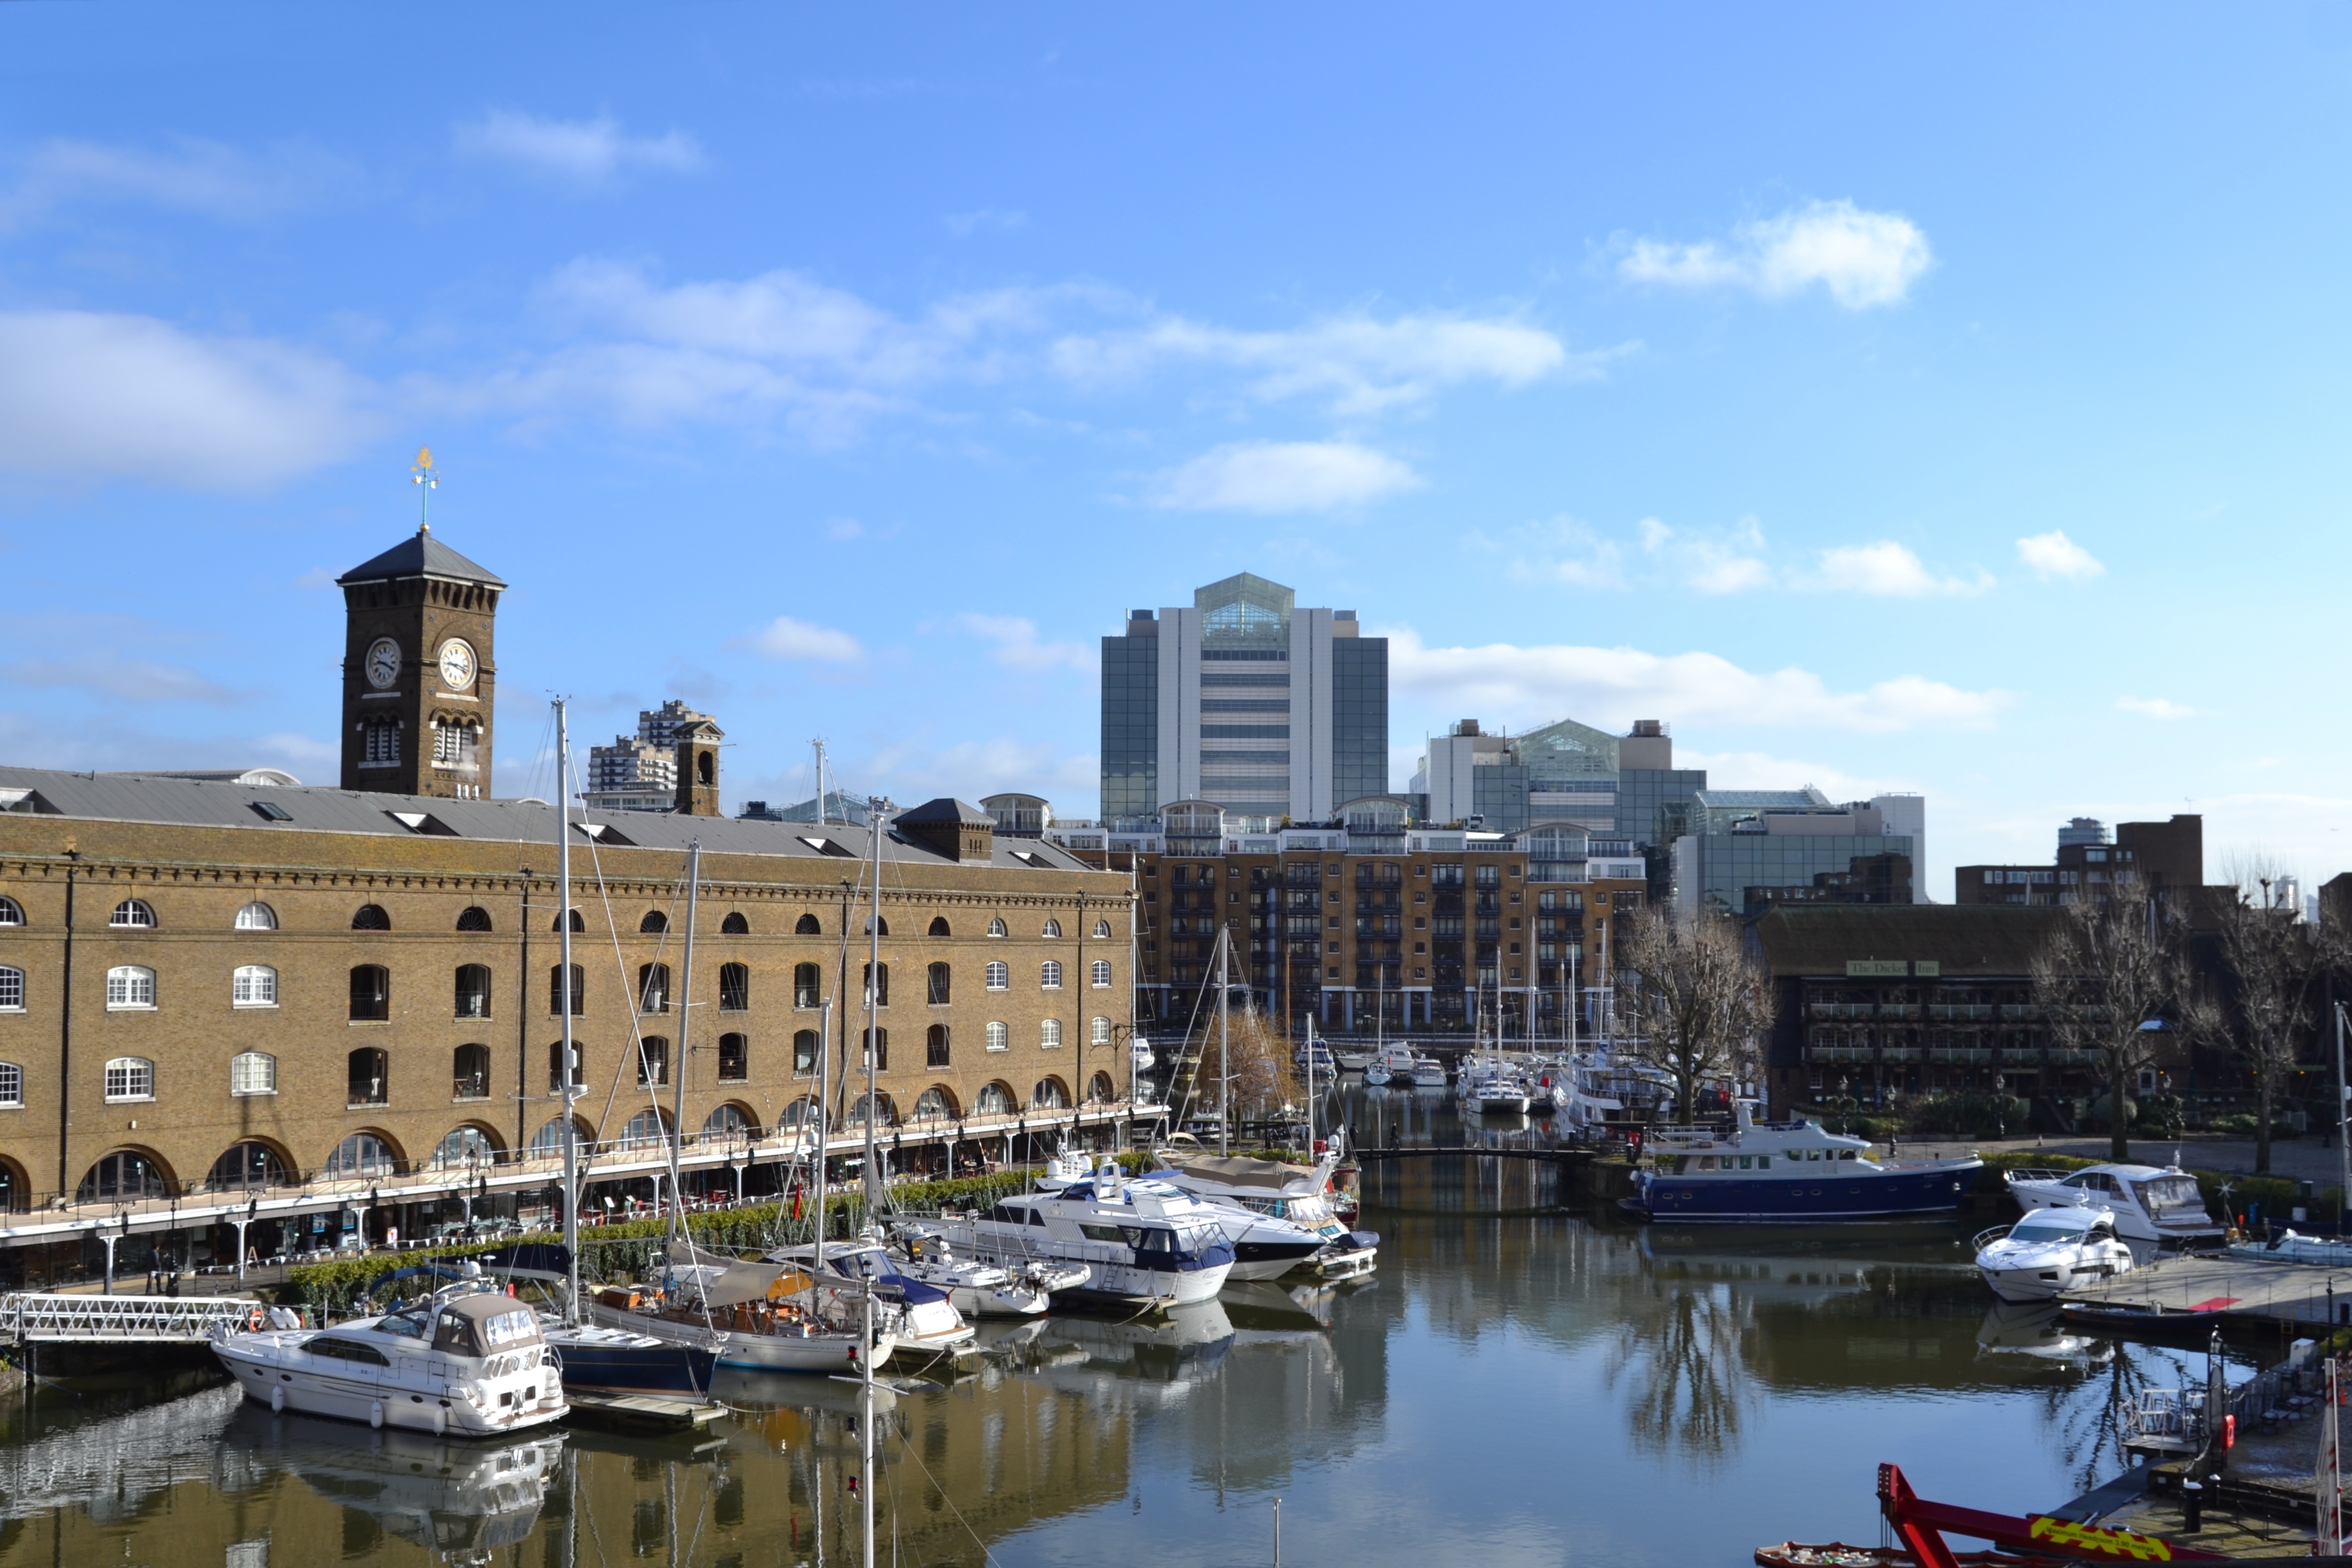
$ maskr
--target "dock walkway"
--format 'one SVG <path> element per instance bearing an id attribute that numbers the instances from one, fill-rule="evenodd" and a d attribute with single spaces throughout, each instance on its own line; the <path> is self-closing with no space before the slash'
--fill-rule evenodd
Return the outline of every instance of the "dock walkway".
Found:
<path id="1" fill-rule="evenodd" d="M 2352 1324 L 2352 1270 L 2226 1255 L 2174 1255 L 2092 1286 L 2069 1290 L 2060 1297 L 2062 1307 L 2119 1310 L 2152 1314 L 2221 1317 L 2318 1326 Z"/>
<path id="2" fill-rule="evenodd" d="M 206 1342 L 215 1326 L 226 1322 L 247 1326 L 262 1308 L 249 1298 L 13 1293 L 0 1296 L 0 1334 L 15 1343 L 196 1344 Z"/>

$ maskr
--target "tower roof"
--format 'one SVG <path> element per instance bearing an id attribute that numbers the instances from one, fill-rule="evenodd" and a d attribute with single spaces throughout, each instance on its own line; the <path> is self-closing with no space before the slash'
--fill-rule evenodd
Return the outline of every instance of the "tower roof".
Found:
<path id="1" fill-rule="evenodd" d="M 338 584 L 429 576 L 503 588 L 507 585 L 501 579 L 443 543 L 423 528 L 417 533 L 337 578 Z"/>

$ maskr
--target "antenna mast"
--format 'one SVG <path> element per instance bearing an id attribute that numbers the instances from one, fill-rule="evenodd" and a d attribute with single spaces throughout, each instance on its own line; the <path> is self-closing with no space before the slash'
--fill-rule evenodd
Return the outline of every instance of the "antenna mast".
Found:
<path id="1" fill-rule="evenodd" d="M 420 500 L 420 534 L 429 534 L 429 521 L 427 510 L 430 491 L 437 488 L 438 475 L 428 447 L 420 447 L 416 460 L 412 468 L 412 482 L 418 489 Z"/>

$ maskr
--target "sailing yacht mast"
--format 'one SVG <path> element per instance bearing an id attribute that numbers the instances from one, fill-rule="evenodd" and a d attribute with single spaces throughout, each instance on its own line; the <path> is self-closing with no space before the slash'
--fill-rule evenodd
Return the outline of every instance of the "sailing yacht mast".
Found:
<path id="1" fill-rule="evenodd" d="M 1229 1156 L 1232 1103 L 1228 1022 L 1229 1018 L 1228 941 L 1226 930 L 1220 928 L 1217 952 L 1218 974 L 1218 1016 L 1220 1058 L 1220 1156 Z"/>
<path id="2" fill-rule="evenodd" d="M 558 749 L 558 785 L 559 889 L 557 924 L 560 936 L 559 995 L 561 1024 L 560 1057 L 557 1064 L 559 1112 L 562 1118 L 564 1184 L 563 1241 L 567 1256 L 566 1323 L 576 1326 L 580 1321 L 577 1205 L 580 1198 L 575 1124 L 572 1109 L 575 1099 L 576 1055 L 572 1022 L 576 1005 L 572 991 L 570 849 L 570 778 L 567 701 L 555 700 Z"/>
<path id="3" fill-rule="evenodd" d="M 875 1129 L 877 1108 L 876 1078 L 877 1048 L 879 987 L 882 972 L 879 958 L 882 821 L 889 802 L 880 797 L 868 797 L 868 826 L 871 840 L 873 884 L 868 924 L 869 954 L 865 992 L 866 1027 L 865 1041 L 866 1089 L 864 1124 L 864 1223 L 873 1226 L 880 1208 L 881 1186 L 876 1164 L 877 1153 Z"/>
<path id="4" fill-rule="evenodd" d="M 671 1231 L 674 1237 L 683 1227 L 683 1204 L 682 1181 L 683 1100 L 694 993 L 694 965 L 697 909 L 698 893 L 700 842 L 698 836 L 688 845 L 688 897 L 677 1038 L 674 1059 L 667 1065 L 673 1076 L 674 1101 L 671 1137 L 669 1141 L 673 1208 Z"/>

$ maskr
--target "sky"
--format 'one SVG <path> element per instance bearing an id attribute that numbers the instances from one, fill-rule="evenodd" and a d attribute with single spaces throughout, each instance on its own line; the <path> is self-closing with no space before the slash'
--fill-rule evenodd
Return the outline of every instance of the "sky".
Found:
<path id="1" fill-rule="evenodd" d="M 1391 638 L 1391 788 L 1444 725 L 1661 721 L 1717 785 L 1927 795 L 1927 893 L 1948 900 L 1956 863 L 2048 861 L 2062 822 L 2204 815 L 2209 877 L 2257 859 L 2315 883 L 2352 867 L 2352 748 L 2338 720 L 2345 501 L 2352 11 L 2328 6 L 1660 6 L 920 7 L 856 15 L 744 5 L 336 7 L 109 3 L 0 7 L 0 761 L 79 769 L 271 764 L 332 784 L 343 642 L 334 576 L 415 530 L 415 454 L 431 444 L 436 535 L 512 584 L 498 616 L 497 794 L 550 793 L 549 698 L 570 696 L 578 747 L 674 696 L 719 717 L 727 803 L 805 798 L 819 736 L 845 787 L 908 801 L 1024 788 L 1082 817 L 1097 810 L 1099 637 L 1237 570 L 1271 577 Z"/>

